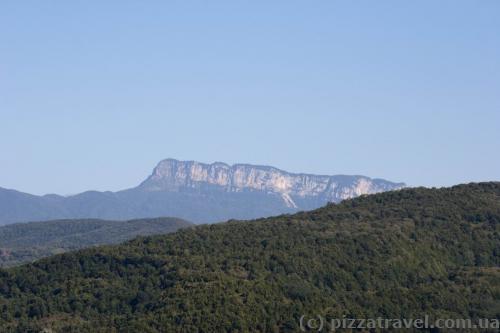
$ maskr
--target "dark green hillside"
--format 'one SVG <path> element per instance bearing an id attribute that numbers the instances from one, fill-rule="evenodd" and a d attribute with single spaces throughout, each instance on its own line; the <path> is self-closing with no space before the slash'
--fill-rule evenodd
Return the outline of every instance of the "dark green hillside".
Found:
<path id="1" fill-rule="evenodd" d="M 122 245 L 93 248 L 51 257 L 34 263 L 0 272 L 0 331 L 37 332 L 43 328 L 51 328 L 56 332 L 298 332 L 298 319 L 302 314 L 362 318 L 419 318 L 426 314 L 442 318 L 500 318 L 500 183 L 481 183 L 442 189 L 408 189 L 358 198 L 311 212 L 247 222 L 236 222 L 185 229 L 170 235 L 139 238 Z"/>
<path id="2" fill-rule="evenodd" d="M 116 244 L 131 239 L 140 235 L 144 236 L 174 232 L 180 228 L 192 226 L 188 222 L 174 218 L 157 218 L 155 219 L 145 219 L 126 221 L 111 221 L 91 219 L 71 220 L 62 220 L 13 224 L 0 227 L 0 266 L 11 266 L 31 261 L 59 253 L 97 245 Z"/>

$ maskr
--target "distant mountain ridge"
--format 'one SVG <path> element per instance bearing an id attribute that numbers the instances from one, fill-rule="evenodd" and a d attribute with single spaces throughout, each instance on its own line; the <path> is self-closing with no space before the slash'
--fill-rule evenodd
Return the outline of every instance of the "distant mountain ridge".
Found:
<path id="1" fill-rule="evenodd" d="M 403 188 L 406 184 L 360 176 L 350 176 L 342 175 L 330 176 L 290 173 L 273 167 L 244 164 L 236 164 L 232 166 L 219 162 L 208 164 L 192 161 L 181 161 L 173 159 L 165 159 L 156 166 L 150 176 L 137 187 L 117 192 L 106 192 L 90 191 L 67 197 L 55 195 L 37 196 L 0 188 L 0 224 L 19 222 L 73 218 L 96 218 L 118 220 L 164 216 L 174 216 L 198 223 L 207 223 L 233 219 L 249 219 L 318 208 L 329 202 L 336 202 L 366 194 L 370 194 Z"/>
<path id="2" fill-rule="evenodd" d="M 247 190 L 270 192 L 281 195 L 285 205 L 290 208 L 300 208 L 291 197 L 301 198 L 317 197 L 326 202 L 335 202 L 365 194 L 371 194 L 404 187 L 404 183 L 397 184 L 380 179 L 372 179 L 362 176 L 346 176 L 342 175 L 332 176 L 290 173 L 273 167 L 243 164 L 236 164 L 232 166 L 219 162 L 211 164 L 206 164 L 194 161 L 180 161 L 173 159 L 167 159 L 160 162 L 149 178 L 140 185 L 142 189 L 152 191 L 174 191 L 183 188 L 201 188 L 205 184 L 219 186 L 230 192 L 241 192 Z"/>

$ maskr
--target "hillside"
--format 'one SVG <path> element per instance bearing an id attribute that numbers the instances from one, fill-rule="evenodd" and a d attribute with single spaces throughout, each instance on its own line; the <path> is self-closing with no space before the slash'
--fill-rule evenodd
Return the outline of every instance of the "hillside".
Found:
<path id="1" fill-rule="evenodd" d="M 300 315 L 321 315 L 331 318 L 351 317 L 356 318 L 421 318 L 427 314 L 434 318 L 500 318 L 500 183 L 480 183 L 441 189 L 407 189 L 362 197 L 312 211 L 247 222 L 231 222 L 186 229 L 169 235 L 138 238 L 119 246 L 106 246 L 62 254 L 20 267 L 0 271 L 0 331 L 23 332 L 51 328 L 57 332 L 297 332 Z"/>
<path id="2" fill-rule="evenodd" d="M 93 218 L 115 220 L 124 220 L 138 218 L 150 218 L 160 216 L 174 216 L 198 223 L 207 223 L 224 221 L 232 218 L 247 219 L 270 216 L 318 208 L 329 202 L 336 202 L 361 195 L 397 189 L 405 186 L 403 183 L 395 183 L 380 179 L 373 179 L 363 176 L 347 176 L 343 175 L 329 176 L 290 173 L 273 167 L 243 164 L 229 165 L 222 163 L 205 164 L 198 162 L 167 159 L 159 162 L 149 177 L 136 187 L 116 192 L 89 191 L 67 197 L 56 195 L 37 196 L 0 188 L 0 225 L 21 222 L 61 219 L 74 219 Z"/>
<path id="3" fill-rule="evenodd" d="M 11 266 L 28 262 L 55 254 L 97 245 L 116 244 L 131 239 L 140 235 L 145 236 L 149 235 L 170 233 L 182 228 L 191 226 L 191 224 L 183 220 L 174 218 L 157 218 L 155 219 L 146 219 L 125 221 L 87 220 L 61 220 L 13 224 L 0 227 L 0 267 Z"/>

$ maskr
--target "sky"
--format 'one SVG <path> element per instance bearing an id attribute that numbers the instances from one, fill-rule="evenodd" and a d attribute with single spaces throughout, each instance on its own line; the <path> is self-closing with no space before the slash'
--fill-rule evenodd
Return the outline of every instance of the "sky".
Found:
<path id="1" fill-rule="evenodd" d="M 36 194 L 72 194 L 87 190 L 118 190 L 135 186 L 147 177 L 158 162 L 166 157 L 212 162 L 264 164 L 295 172 L 326 174 L 358 174 L 421 186 L 438 187 L 473 181 L 500 180 L 500 0 L 456 1 L 127 1 L 32 1 L 4 0 L 0 2 L 0 186 Z"/>

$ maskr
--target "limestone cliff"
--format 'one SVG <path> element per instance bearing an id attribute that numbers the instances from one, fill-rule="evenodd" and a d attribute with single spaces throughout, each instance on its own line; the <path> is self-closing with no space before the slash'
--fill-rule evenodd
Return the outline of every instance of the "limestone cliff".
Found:
<path id="1" fill-rule="evenodd" d="M 192 161 L 180 161 L 173 159 L 167 159 L 160 162 L 153 171 L 152 175 L 140 185 L 141 189 L 148 191 L 178 191 L 184 188 L 201 188 L 208 185 L 216 186 L 228 192 L 258 191 L 280 195 L 287 207 L 294 208 L 300 208 L 296 201 L 301 199 L 314 198 L 324 202 L 336 202 L 361 195 L 403 188 L 405 183 L 395 183 L 380 179 L 373 179 L 363 176 L 349 176 L 341 175 L 331 176 L 290 173 L 273 167 L 242 164 L 237 164 L 232 166 L 219 162 L 208 164 Z"/>

